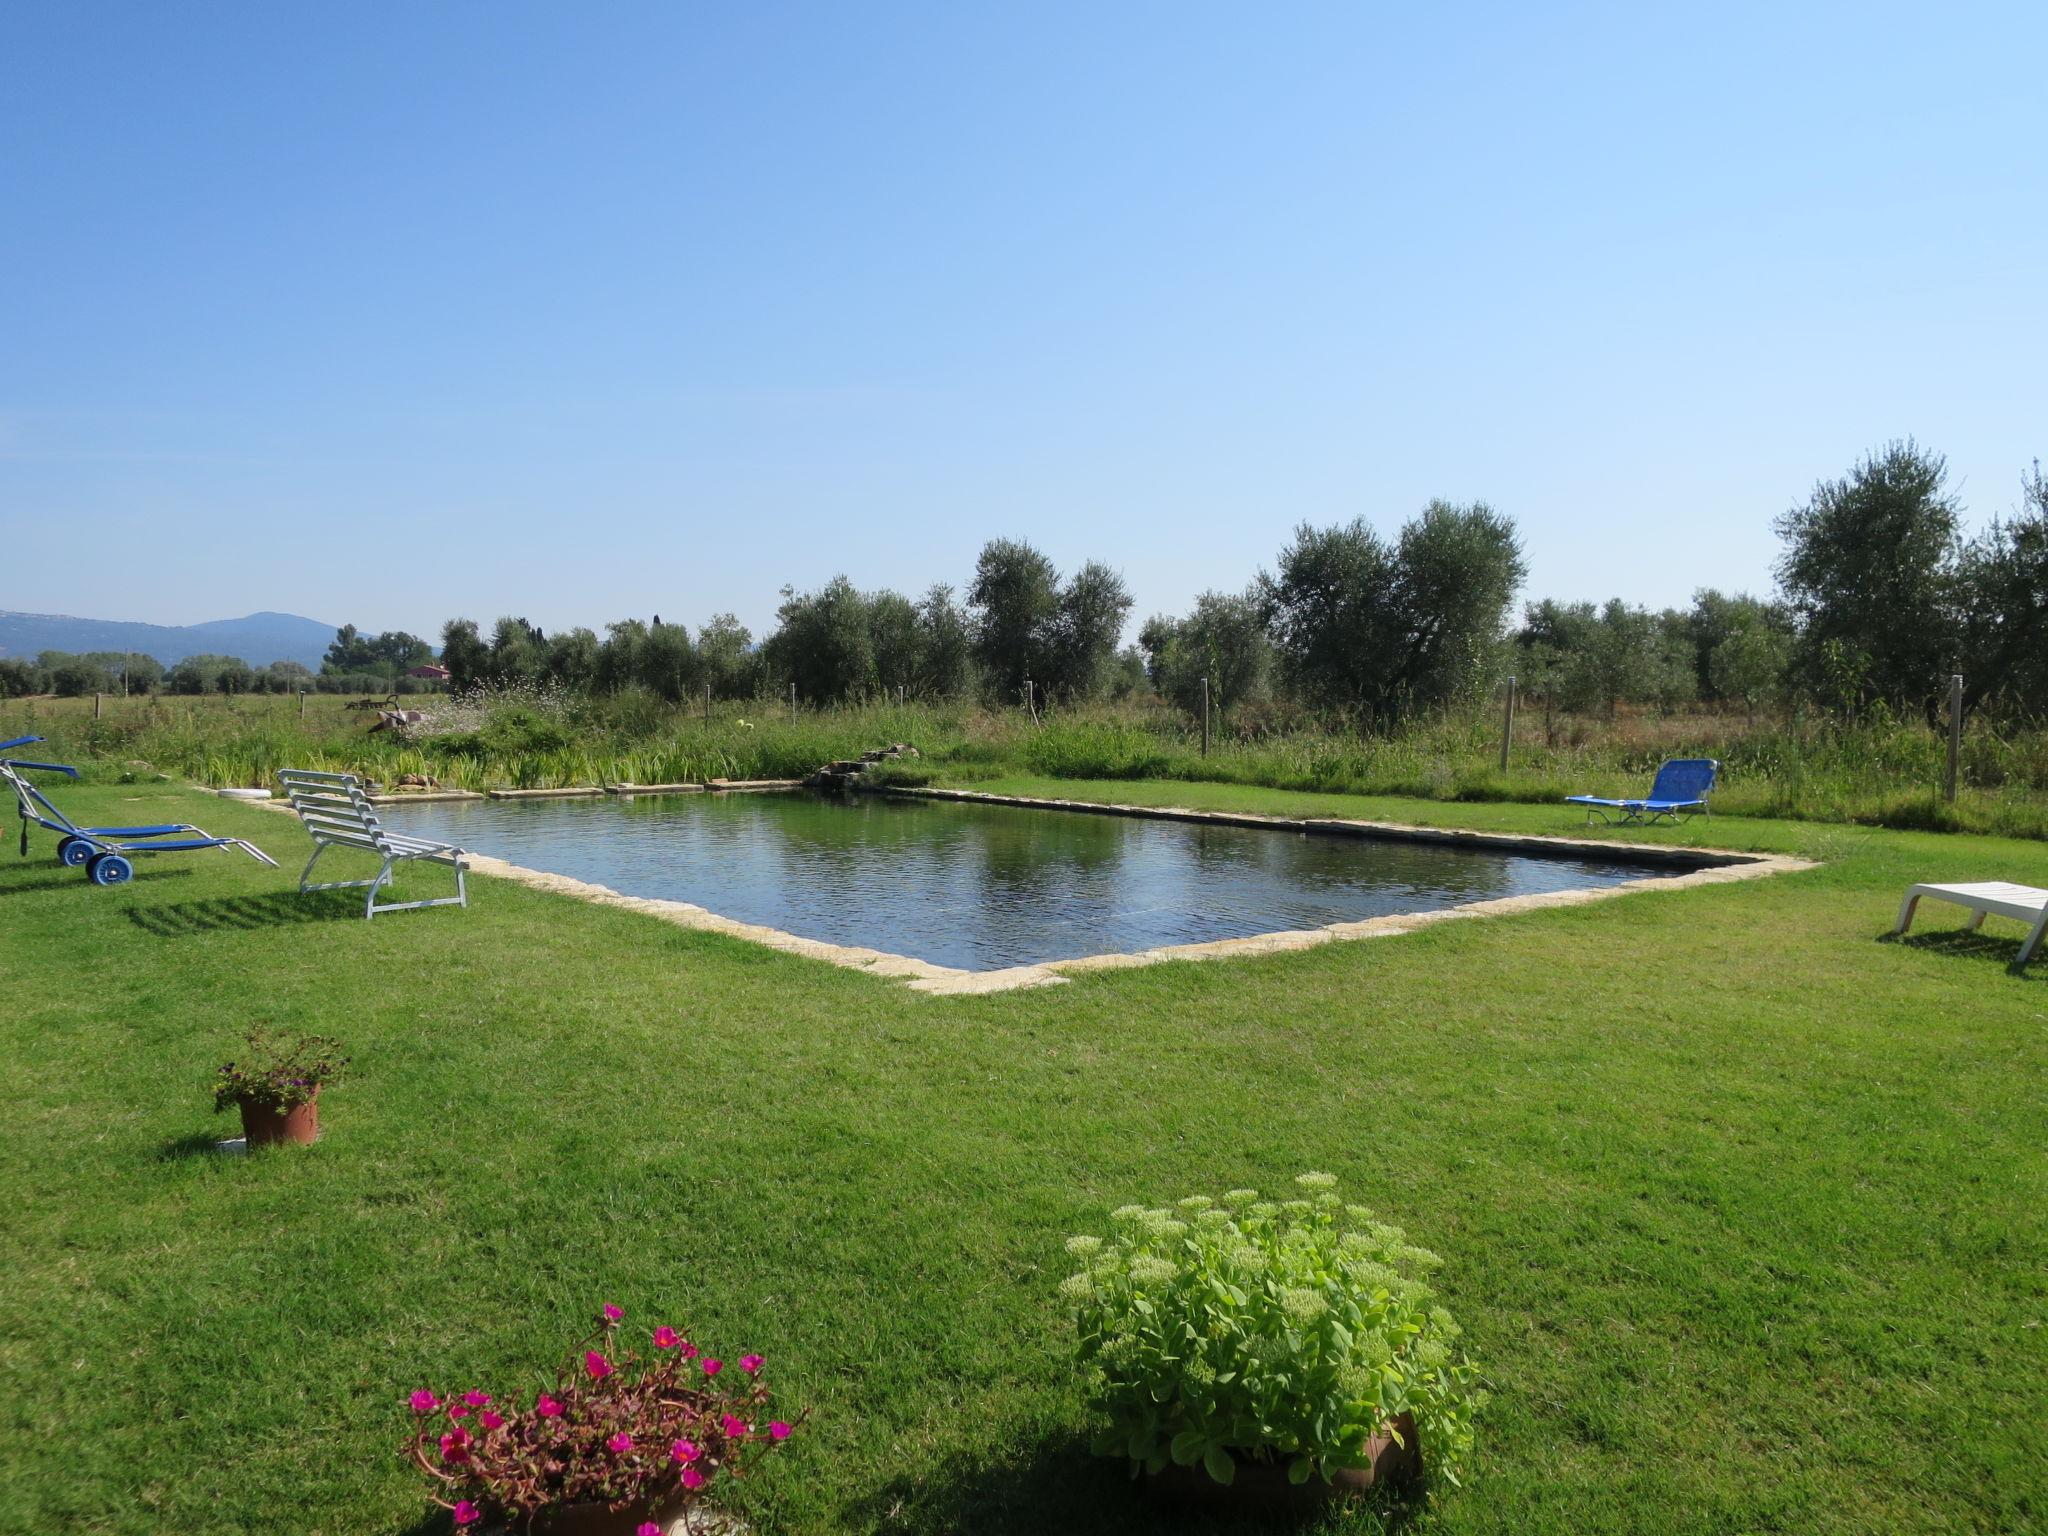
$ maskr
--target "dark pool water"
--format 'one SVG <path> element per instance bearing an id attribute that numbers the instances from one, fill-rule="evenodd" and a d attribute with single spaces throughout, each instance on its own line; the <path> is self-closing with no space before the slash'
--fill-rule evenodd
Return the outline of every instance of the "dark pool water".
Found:
<path id="1" fill-rule="evenodd" d="M 867 947 L 972 970 L 1258 934 L 1568 888 L 1609 885 L 1664 872 L 1655 866 L 1540 857 L 1373 839 L 879 796 L 846 800 L 801 792 L 568 800 L 455 802 L 383 808 L 392 829 L 454 841 L 471 850 L 640 896 L 690 901 L 725 916 L 833 943 Z"/>

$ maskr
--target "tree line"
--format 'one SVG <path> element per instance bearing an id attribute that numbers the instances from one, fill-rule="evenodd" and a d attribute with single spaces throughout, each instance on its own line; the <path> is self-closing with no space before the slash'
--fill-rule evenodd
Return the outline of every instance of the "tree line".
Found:
<path id="1" fill-rule="evenodd" d="M 63 697 L 135 694 L 288 694 L 302 692 L 366 693 L 417 692 L 428 685 L 405 675 L 410 669 L 434 661 L 433 647 L 425 640 L 398 630 L 370 637 L 348 624 L 338 630 L 317 673 L 297 661 L 281 660 L 257 667 L 236 656 L 209 654 L 189 656 L 167 667 L 151 655 L 135 652 L 71 653 L 46 649 L 33 660 L 0 657 L 0 698 L 50 693 Z"/>
<path id="2" fill-rule="evenodd" d="M 1670 710 L 1698 702 L 1757 714 L 1806 703 L 1851 715 L 1877 708 L 1936 716 L 1952 671 L 1966 676 L 1966 707 L 2021 715 L 2048 712 L 2048 483 L 2037 466 L 2023 477 L 2019 507 L 1967 538 L 1942 457 L 1907 439 L 1876 450 L 1775 521 L 1783 545 L 1772 595 L 1699 590 L 1689 607 L 1655 611 L 1625 602 L 1529 601 L 1509 623 L 1527 569 L 1516 524 L 1484 503 L 1432 502 L 1388 539 L 1361 518 L 1332 528 L 1301 525 L 1273 563 L 1238 592 L 1203 592 L 1185 615 L 1156 614 L 1138 627 L 1135 647 L 1120 643 L 1133 602 L 1119 574 L 1092 560 L 1067 577 L 1030 543 L 1002 538 L 986 545 L 962 594 L 943 584 L 914 599 L 892 590 L 862 591 L 841 575 L 815 591 L 784 590 L 775 629 L 760 643 L 728 613 L 696 632 L 658 618 L 546 635 L 523 619 L 501 619 L 487 637 L 468 619 L 448 624 L 441 653 L 455 686 L 528 680 L 599 692 L 642 686 L 670 699 L 782 696 L 792 685 L 803 702 L 976 696 L 995 705 L 1065 703 L 1151 690 L 1193 716 L 1207 701 L 1223 718 L 1265 702 L 1366 729 L 1394 729 L 1405 717 L 1493 691 L 1509 673 L 1542 709 L 1610 715 L 1625 706 Z"/>
<path id="3" fill-rule="evenodd" d="M 1300 525 L 1273 564 L 1237 592 L 1203 592 L 1184 615 L 1155 614 L 1123 645 L 1133 599 L 1119 574 L 1095 560 L 1066 575 L 1022 540 L 988 542 L 963 590 L 939 583 L 917 598 L 836 577 L 812 592 L 784 588 L 774 629 L 760 642 L 729 612 L 695 630 L 657 616 L 547 634 L 523 618 L 501 617 L 487 633 L 466 617 L 445 624 L 439 658 L 455 688 L 527 682 L 592 693 L 644 689 L 671 701 L 795 696 L 809 704 L 900 696 L 1041 707 L 1152 691 L 1193 716 L 1207 702 L 1225 718 L 1263 702 L 1372 730 L 1493 690 L 1508 673 L 1542 709 L 1611 715 L 1624 706 L 1672 710 L 1698 701 L 1756 714 L 1806 703 L 1842 713 L 1938 714 L 1951 672 L 1966 677 L 1965 707 L 2022 717 L 2048 714 L 2048 482 L 2037 464 L 2022 477 L 2019 506 L 1967 538 L 1942 456 L 1906 439 L 1878 448 L 1775 521 L 1783 545 L 1771 596 L 1701 590 L 1686 609 L 1535 599 L 1508 621 L 1527 571 L 1516 524 L 1484 503 L 1432 502 L 1388 539 L 1361 518 L 1329 529 Z M 400 631 L 367 636 L 345 625 L 316 675 L 288 661 L 258 671 L 231 657 L 192 657 L 167 670 L 145 657 L 46 653 L 33 663 L 0 660 L 0 692 L 388 690 L 434 654 L 427 640 Z M 1659 549 L 1645 558 L 1681 558 L 1683 549 Z"/>
<path id="4" fill-rule="evenodd" d="M 452 619 L 443 629 L 441 663 L 449 669 L 451 687 L 545 682 L 581 692 L 645 688 L 667 699 L 747 699 L 788 693 L 809 704 L 876 698 L 938 699 L 980 695 L 993 702 L 1033 700 L 1071 702 L 1129 690 L 1143 681 L 1142 661 L 1119 648 L 1132 600 L 1120 575 L 1092 560 L 1064 577 L 1044 554 L 1022 541 L 994 540 L 983 549 L 964 597 L 940 583 L 915 599 L 890 589 L 862 591 L 842 574 L 812 592 L 783 588 L 775 629 L 760 643 L 732 614 L 716 615 L 693 636 L 683 623 L 628 618 L 607 625 L 603 637 L 584 627 L 548 634 L 522 617 L 500 618 L 487 637 L 473 619 Z"/>
<path id="5" fill-rule="evenodd" d="M 1871 452 L 1840 479 L 1825 481 L 1775 523 L 1782 542 L 1773 598 L 1701 590 L 1689 609 L 1652 612 L 1615 600 L 1603 605 L 1530 603 L 1508 665 L 1533 694 L 1566 710 L 1612 713 L 1623 702 L 1669 709 L 1696 700 L 1760 711 L 1806 703 L 1851 717 L 1879 708 L 1897 717 L 1939 717 L 1952 674 L 1964 676 L 1964 709 L 2026 719 L 2048 714 L 2048 482 L 2037 463 L 2022 476 L 2019 505 L 1968 537 L 1943 457 L 1908 439 Z"/>
<path id="6" fill-rule="evenodd" d="M 0 657 L 0 695 L 8 697 L 50 693 L 63 697 L 110 695 L 296 692 L 314 686 L 314 673 L 299 662 L 281 661 L 259 669 L 234 656 L 204 654 L 187 657 L 168 667 L 142 653 L 99 652 L 79 653 L 44 650 L 33 660 Z"/>
<path id="7" fill-rule="evenodd" d="M 1529 601 L 1512 633 L 1498 623 L 1522 574 L 1512 526 L 1483 507 L 1431 506 L 1390 546 L 1360 523 L 1323 531 L 1302 527 L 1276 567 L 1240 594 L 1204 593 L 1185 617 L 1153 617 L 1139 633 L 1157 691 L 1190 713 L 1200 709 L 1204 677 L 1216 708 L 1276 697 L 1369 724 L 1489 689 L 1507 674 L 1544 709 L 1612 716 L 1624 705 L 1670 710 L 1698 701 L 1755 715 L 1807 704 L 1852 718 L 1873 710 L 1937 719 L 1953 673 L 1964 676 L 1964 708 L 2019 719 L 2048 715 L 2048 481 L 2037 463 L 2022 476 L 2019 506 L 1968 537 L 1943 457 L 1908 439 L 1885 444 L 1775 521 L 1782 545 L 1772 597 L 1701 589 L 1687 608 L 1656 611 L 1624 602 Z"/>
<path id="8" fill-rule="evenodd" d="M 810 592 L 784 588 L 775 628 L 760 644 L 730 613 L 717 616 L 696 633 L 659 617 L 547 634 L 521 617 L 500 618 L 487 637 L 472 619 L 454 619 L 444 628 L 441 658 L 453 687 L 542 682 L 584 692 L 643 687 L 671 700 L 794 695 L 811 705 L 868 698 L 979 698 L 994 705 L 1059 705 L 1155 689 L 1185 704 L 1205 671 L 1221 704 L 1278 687 L 1324 711 L 1386 721 L 1482 686 L 1525 567 L 1513 523 L 1485 506 L 1435 502 L 1388 543 L 1361 519 L 1331 531 L 1302 527 L 1276 567 L 1240 596 L 1204 595 L 1189 618 L 1148 620 L 1135 647 L 1122 644 L 1133 600 L 1120 574 L 1096 560 L 1066 575 L 1025 540 L 997 539 L 983 547 L 964 593 L 940 583 L 915 599 L 890 589 L 862 591 L 843 575 Z"/>

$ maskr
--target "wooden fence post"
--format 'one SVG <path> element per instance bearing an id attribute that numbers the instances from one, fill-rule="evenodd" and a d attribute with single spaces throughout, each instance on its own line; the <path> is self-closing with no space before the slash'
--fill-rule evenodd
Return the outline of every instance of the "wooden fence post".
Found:
<path id="1" fill-rule="evenodd" d="M 1517 677 L 1510 674 L 1507 679 L 1505 712 L 1500 757 L 1500 771 L 1506 773 L 1508 766 L 1517 699 Z"/>
<path id="2" fill-rule="evenodd" d="M 102 696 L 99 692 L 95 692 L 94 697 L 94 719 L 97 720 L 101 718 L 102 701 Z"/>
<path id="3" fill-rule="evenodd" d="M 1959 783 L 1959 764 L 1962 732 L 1963 676 L 1955 673 L 1950 679 L 1949 698 L 1949 726 L 1946 781 L 1946 799 L 1952 805 L 1957 799 Z"/>

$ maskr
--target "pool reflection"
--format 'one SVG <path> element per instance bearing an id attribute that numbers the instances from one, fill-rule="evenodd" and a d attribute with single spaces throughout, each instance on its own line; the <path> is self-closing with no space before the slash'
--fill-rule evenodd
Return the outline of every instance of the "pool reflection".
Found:
<path id="1" fill-rule="evenodd" d="M 891 797 L 836 798 L 773 793 L 404 805 L 384 813 L 395 830 L 456 841 L 474 851 L 642 896 L 689 901 L 732 918 L 835 943 L 870 947 L 974 970 L 1301 928 L 1503 897 L 1617 883 L 1660 872 L 1651 867 L 1296 832 Z"/>

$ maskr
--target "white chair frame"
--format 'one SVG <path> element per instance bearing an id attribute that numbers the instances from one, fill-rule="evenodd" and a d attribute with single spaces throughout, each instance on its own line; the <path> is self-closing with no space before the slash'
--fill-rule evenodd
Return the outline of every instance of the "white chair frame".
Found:
<path id="1" fill-rule="evenodd" d="M 2016 973 L 2023 969 L 2039 950 L 2048 931 L 2048 890 L 2007 882 L 1982 882 L 1958 884 L 1918 884 L 1909 888 L 1902 903 L 1894 932 L 1896 937 L 1907 933 L 1922 897 L 1945 901 L 1965 907 L 1972 914 L 1965 931 L 1977 931 L 1989 915 L 2005 916 L 2030 925 L 2030 929 L 2009 969 Z"/>
<path id="2" fill-rule="evenodd" d="M 465 850 L 457 846 L 390 832 L 383 827 L 359 780 L 354 775 L 289 769 L 278 772 L 290 802 L 316 844 L 300 878 L 300 893 L 336 889 L 366 889 L 364 918 L 372 920 L 377 913 L 450 905 L 466 906 Z M 417 901 L 378 903 L 376 894 L 391 883 L 396 864 L 414 860 L 449 865 L 455 872 L 456 896 Z M 372 879 L 310 883 L 314 867 L 329 847 L 345 847 L 376 854 L 383 862 Z"/>

